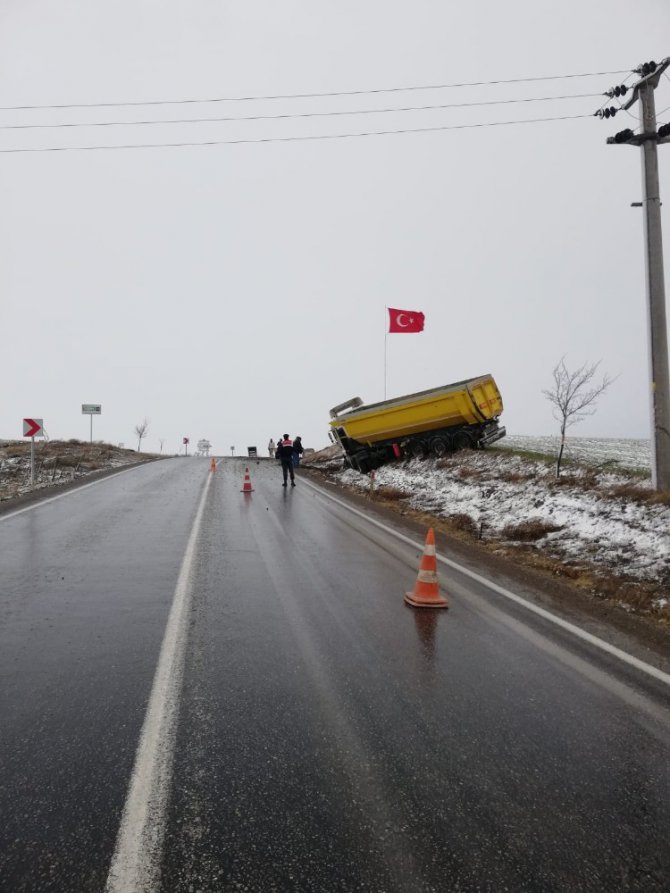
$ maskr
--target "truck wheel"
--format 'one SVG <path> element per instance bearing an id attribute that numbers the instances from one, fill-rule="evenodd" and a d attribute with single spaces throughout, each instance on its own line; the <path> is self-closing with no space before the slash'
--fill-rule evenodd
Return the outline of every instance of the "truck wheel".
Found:
<path id="1" fill-rule="evenodd" d="M 408 452 L 411 458 L 424 459 L 426 454 L 426 444 L 422 441 L 415 441 L 410 443 L 408 448 Z"/>
<path id="2" fill-rule="evenodd" d="M 367 474 L 371 470 L 372 466 L 366 454 L 362 454 L 358 455 L 354 455 L 352 464 L 360 473 Z"/>
<path id="3" fill-rule="evenodd" d="M 464 431 L 460 431 L 455 434 L 453 440 L 455 450 L 465 449 L 469 449 L 473 447 L 473 442 L 468 432 Z"/>
<path id="4" fill-rule="evenodd" d="M 438 436 L 431 439 L 430 446 L 432 452 L 436 457 L 441 458 L 445 456 L 452 448 L 449 436 Z"/>

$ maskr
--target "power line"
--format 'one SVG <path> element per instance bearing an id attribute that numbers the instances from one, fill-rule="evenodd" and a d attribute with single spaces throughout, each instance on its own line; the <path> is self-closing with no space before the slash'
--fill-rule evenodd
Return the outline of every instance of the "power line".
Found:
<path id="1" fill-rule="evenodd" d="M 1 111 L 120 107 L 151 106 L 206 103 L 259 101 L 368 95 L 409 91 L 431 90 L 512 84 L 628 74 L 628 70 L 591 72 L 548 76 L 530 77 L 473 82 L 402 86 L 396 87 L 359 90 L 267 95 L 260 95 L 202 98 L 192 98 L 172 100 L 126 101 L 30 105 L 0 106 Z"/>
<path id="2" fill-rule="evenodd" d="M 256 121 L 360 115 L 449 109 L 564 100 L 599 97 L 599 93 L 588 93 L 541 97 L 537 97 L 458 103 L 356 110 L 341 110 L 301 113 L 289 113 L 265 115 L 172 119 L 90 122 L 70 122 L 47 124 L 22 124 L 0 125 L 0 130 L 52 129 L 71 128 L 121 126 L 163 125 Z"/>
<path id="3" fill-rule="evenodd" d="M 524 124 L 533 124 L 593 117 L 592 113 L 575 115 L 530 119 L 457 125 L 450 125 L 392 130 L 372 131 L 353 133 L 242 139 L 140 144 L 49 147 L 0 149 L 0 154 L 36 153 L 53 152 L 170 148 L 201 147 L 263 143 L 289 142 L 346 139 L 362 137 L 422 133 Z"/>

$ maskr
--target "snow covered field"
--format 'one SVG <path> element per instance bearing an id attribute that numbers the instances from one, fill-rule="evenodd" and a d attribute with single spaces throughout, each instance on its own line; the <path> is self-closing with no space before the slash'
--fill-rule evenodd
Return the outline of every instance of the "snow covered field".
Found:
<path id="1" fill-rule="evenodd" d="M 651 459 L 650 443 L 649 439 L 616 439 L 567 437 L 564 459 L 570 459 L 596 466 L 649 471 Z M 561 439 L 557 436 L 532 437 L 534 436 L 508 435 L 496 444 L 496 447 L 542 453 L 551 456 L 557 455 Z"/>

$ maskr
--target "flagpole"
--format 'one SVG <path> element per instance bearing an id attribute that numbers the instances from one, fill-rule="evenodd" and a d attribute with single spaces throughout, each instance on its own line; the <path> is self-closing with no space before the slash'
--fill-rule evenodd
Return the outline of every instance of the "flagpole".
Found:
<path id="1" fill-rule="evenodd" d="M 385 317 L 384 326 L 385 330 L 384 347 L 384 400 L 386 400 L 387 390 L 387 349 L 388 327 L 388 308 L 385 304 Z"/>

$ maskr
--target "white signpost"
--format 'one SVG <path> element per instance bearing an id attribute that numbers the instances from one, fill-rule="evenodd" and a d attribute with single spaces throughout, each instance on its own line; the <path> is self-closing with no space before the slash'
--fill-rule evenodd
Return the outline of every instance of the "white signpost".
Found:
<path id="1" fill-rule="evenodd" d="M 34 484 L 34 442 L 36 436 L 43 436 L 43 419 L 31 418 L 23 418 L 23 437 L 31 437 L 31 488 Z"/>
<path id="2" fill-rule="evenodd" d="M 101 414 L 101 404 L 82 404 L 82 414 L 88 414 L 90 417 L 90 442 L 92 445 L 92 421 L 93 415 L 97 415 Z"/>

